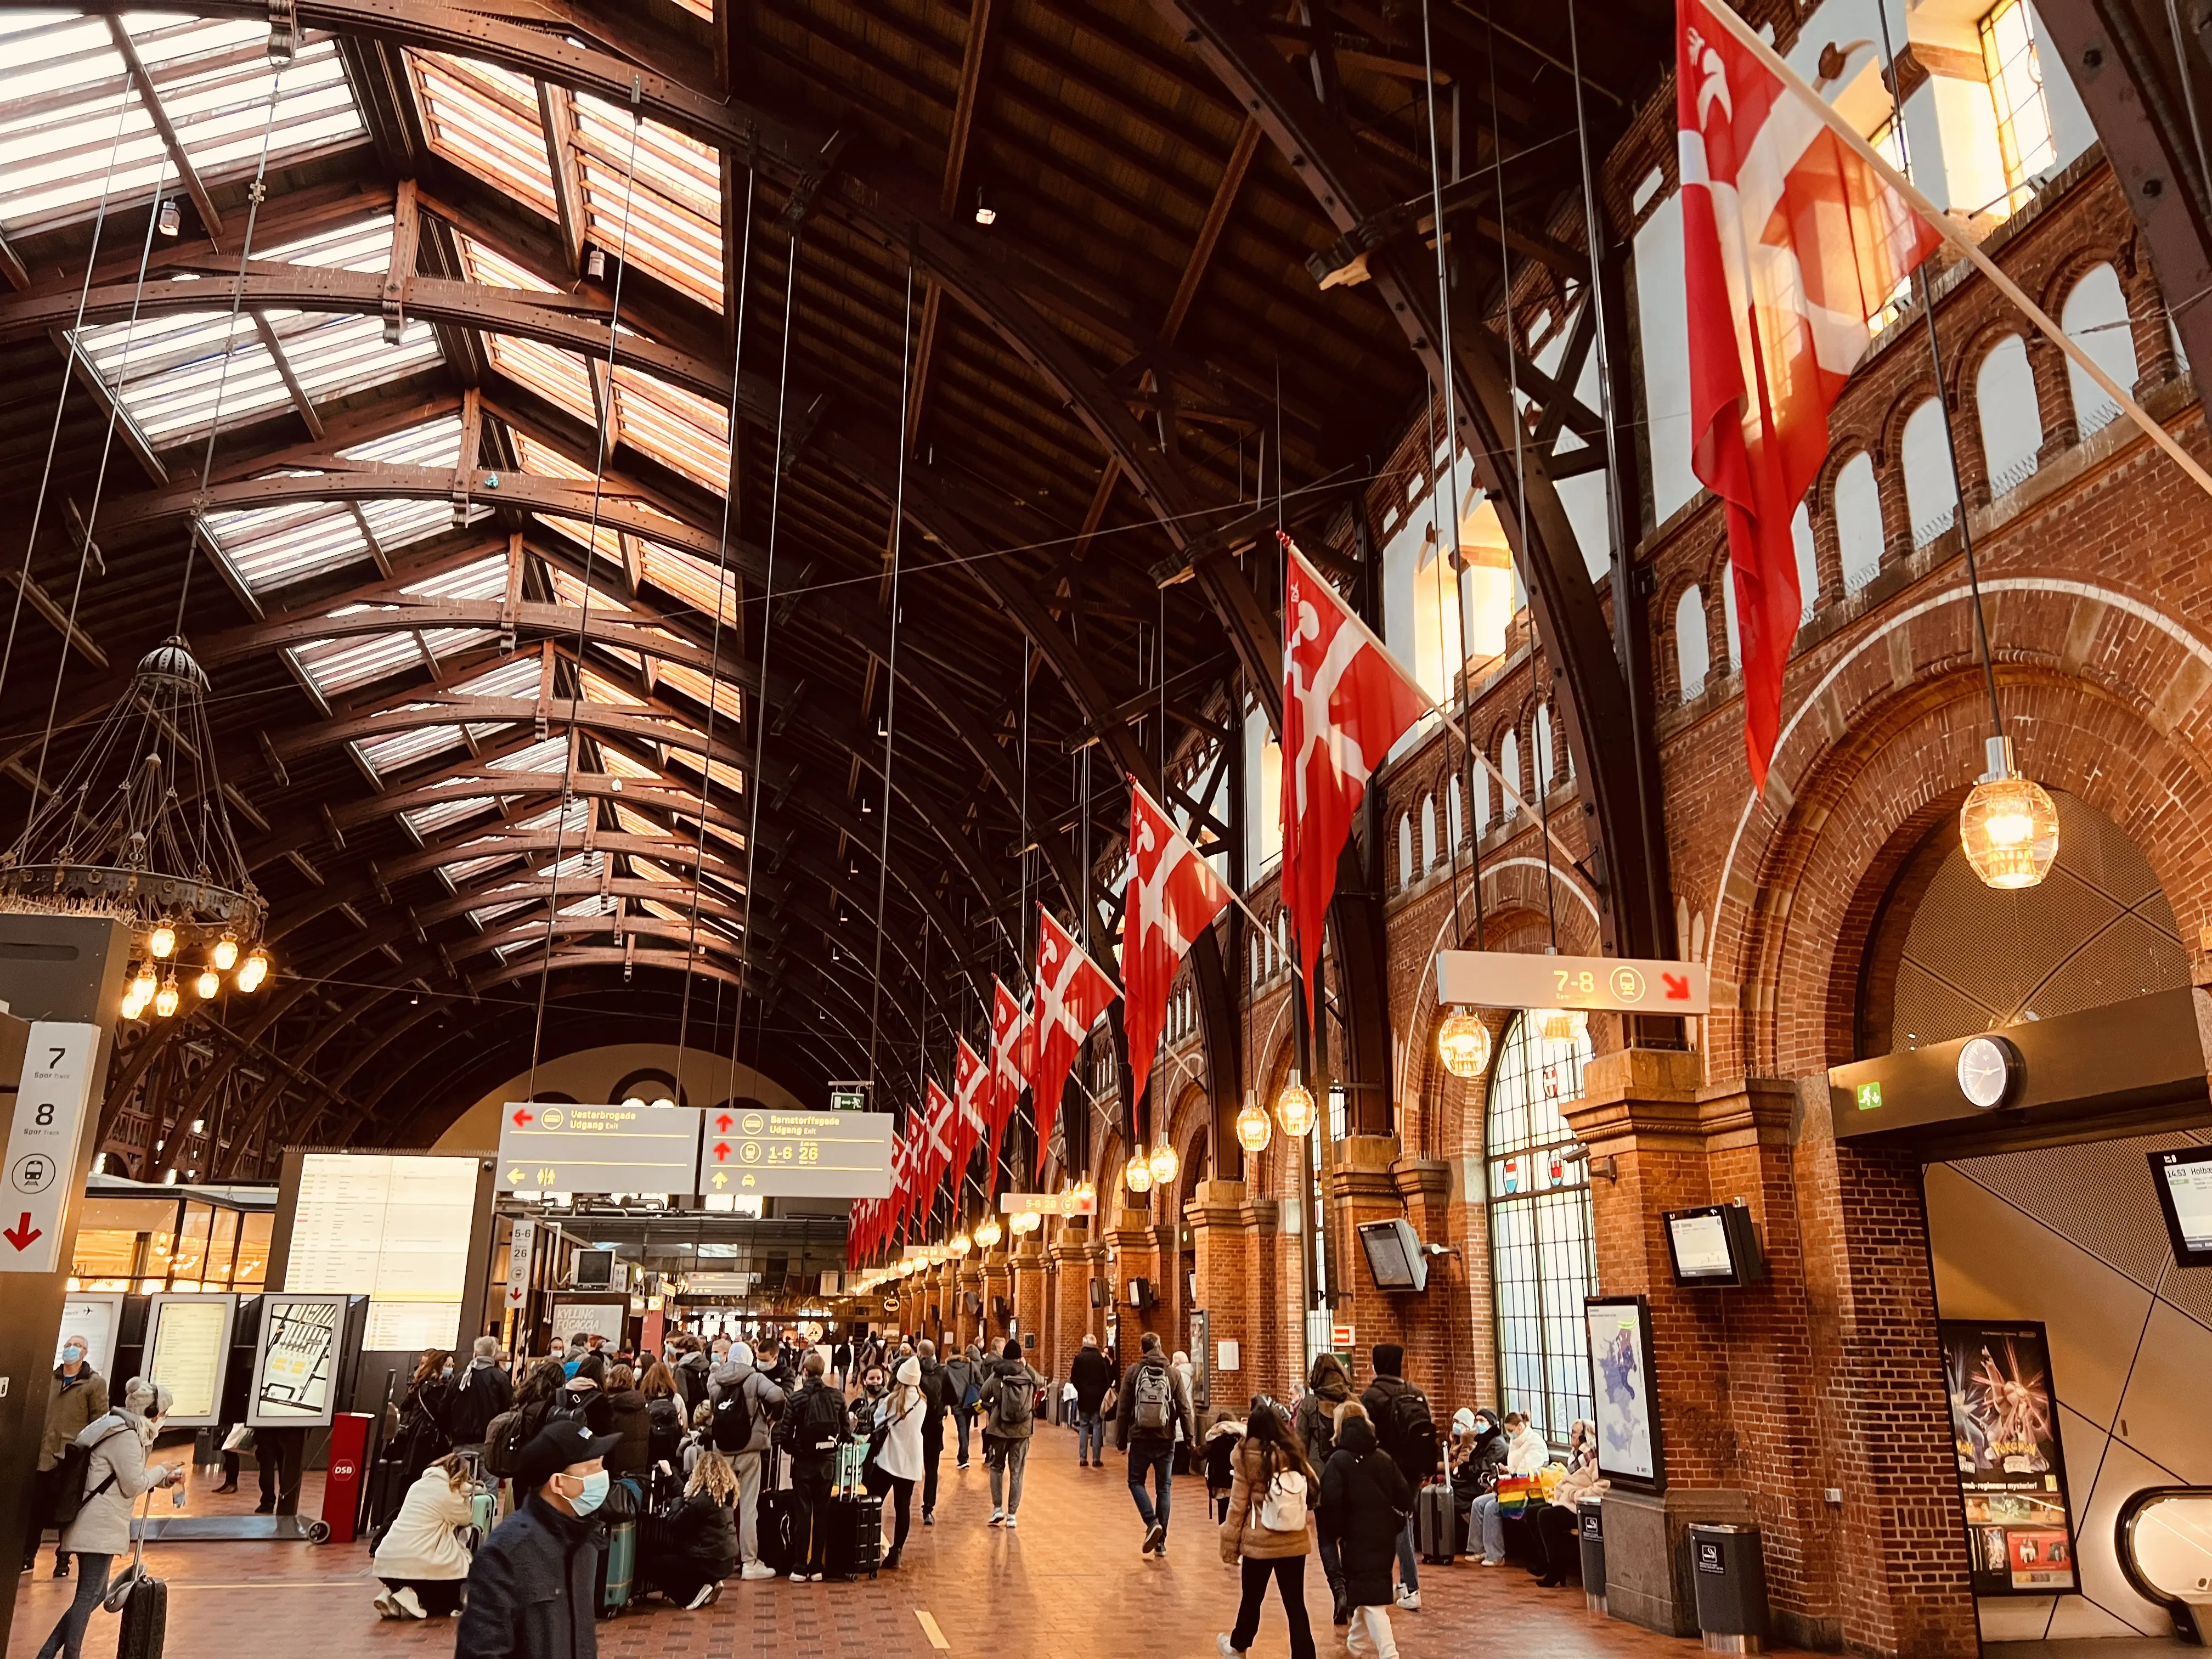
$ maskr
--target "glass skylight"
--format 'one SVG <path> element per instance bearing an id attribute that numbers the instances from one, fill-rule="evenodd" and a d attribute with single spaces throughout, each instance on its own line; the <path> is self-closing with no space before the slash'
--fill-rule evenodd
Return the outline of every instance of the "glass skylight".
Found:
<path id="1" fill-rule="evenodd" d="M 181 194 L 181 184 L 150 115 L 131 83 L 104 17 L 25 11 L 0 17 L 0 227 L 13 237 L 94 214 L 106 187 L 111 208 L 146 201 L 159 184 L 163 194 Z M 275 70 L 266 57 L 266 21 L 187 20 L 143 15 L 128 17 L 125 25 L 188 158 L 210 186 L 252 173 L 258 163 Z M 360 139 L 365 131 L 330 37 L 309 30 L 283 74 L 269 145 L 271 167 Z"/>
<path id="2" fill-rule="evenodd" d="M 719 312 L 724 304 L 719 156 L 713 149 L 650 119 L 643 121 L 635 136 L 635 191 L 629 185 L 634 125 L 627 110 L 583 93 L 575 95 L 574 133 L 583 183 L 588 233 L 592 242 L 662 278 Z"/>
<path id="3" fill-rule="evenodd" d="M 408 52 L 431 149 L 550 218 L 557 218 L 556 201 L 534 81 L 499 66 L 422 51 Z"/>

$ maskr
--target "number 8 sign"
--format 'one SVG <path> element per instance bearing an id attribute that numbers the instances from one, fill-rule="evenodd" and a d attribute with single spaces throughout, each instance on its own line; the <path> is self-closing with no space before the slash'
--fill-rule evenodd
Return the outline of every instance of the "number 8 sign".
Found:
<path id="1" fill-rule="evenodd" d="M 89 1024 L 35 1021 L 30 1028 L 0 1184 L 0 1272 L 52 1273 L 58 1265 L 58 1247 L 72 1191 L 78 1147 L 85 1121 L 100 1030 Z"/>

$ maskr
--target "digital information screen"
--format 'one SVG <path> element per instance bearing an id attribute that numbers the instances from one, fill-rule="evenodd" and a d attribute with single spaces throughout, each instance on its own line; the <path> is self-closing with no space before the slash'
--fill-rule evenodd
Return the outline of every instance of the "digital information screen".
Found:
<path id="1" fill-rule="evenodd" d="M 112 1366 L 116 1336 L 124 1301 L 123 1292 L 72 1294 L 64 1302 L 62 1322 L 57 1337 L 54 1365 L 61 1364 L 61 1349 L 71 1337 L 82 1337 L 88 1345 L 86 1361 L 101 1376 L 111 1379 L 110 1399 L 119 1399 L 120 1392 L 112 1382 Z"/>
<path id="2" fill-rule="evenodd" d="M 371 1299 L 363 1346 L 372 1352 L 453 1347 L 457 1340 L 478 1170 L 475 1158 L 309 1152 L 303 1156 L 283 1289 L 289 1292 L 366 1294 Z"/>
<path id="3" fill-rule="evenodd" d="M 1737 1273 L 1724 1218 L 1718 1213 L 1705 1212 L 1667 1217 L 1677 1276 L 1684 1279 L 1732 1278 Z"/>
<path id="4" fill-rule="evenodd" d="M 286 1291 L 264 1297 L 247 1420 L 252 1426 L 327 1426 L 332 1419 L 339 1340 L 348 1298 L 343 1295 L 300 1295 Z"/>
<path id="5" fill-rule="evenodd" d="M 173 1401 L 166 1424 L 177 1427 L 208 1425 L 217 1422 L 227 1370 L 237 1297 L 230 1293 L 161 1293 L 149 1297 L 149 1329 L 142 1369 L 149 1378 L 170 1390 Z M 120 1399 L 120 1390 L 112 1388 L 112 1398 Z"/>
<path id="6" fill-rule="evenodd" d="M 887 1114 L 755 1109 L 717 1110 L 708 1121 L 700 1158 L 700 1192 L 787 1197 L 882 1198 L 890 1196 L 892 1117 Z"/>
<path id="7" fill-rule="evenodd" d="M 2150 1166 L 2173 1246 L 2178 1267 L 2212 1266 L 2212 1147 L 2187 1147 L 2149 1154 Z"/>

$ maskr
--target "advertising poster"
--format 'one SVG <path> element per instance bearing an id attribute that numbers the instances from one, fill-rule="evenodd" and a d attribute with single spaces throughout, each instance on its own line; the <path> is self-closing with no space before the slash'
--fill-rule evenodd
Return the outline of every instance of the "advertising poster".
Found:
<path id="1" fill-rule="evenodd" d="M 2045 1327 L 2039 1322 L 1993 1322 L 1942 1321 L 1938 1326 L 1953 1424 L 1956 1462 L 1977 1595 L 2045 1595 L 2078 1588 Z"/>
<path id="2" fill-rule="evenodd" d="M 1648 1304 L 1642 1297 L 1586 1297 L 1585 1309 L 1600 1474 L 1609 1479 L 1656 1490 L 1663 1486 L 1663 1456 L 1654 1391 Z"/>
<path id="3" fill-rule="evenodd" d="M 253 1426 L 326 1425 L 331 1421 L 340 1336 L 348 1298 L 343 1296 L 272 1293 L 265 1297 L 247 1422 Z"/>

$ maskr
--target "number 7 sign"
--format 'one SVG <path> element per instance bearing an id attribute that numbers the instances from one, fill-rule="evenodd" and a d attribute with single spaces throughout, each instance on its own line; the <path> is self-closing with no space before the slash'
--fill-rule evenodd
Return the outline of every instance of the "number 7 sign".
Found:
<path id="1" fill-rule="evenodd" d="M 58 1266 L 59 1244 L 76 1176 L 78 1144 L 84 1127 L 99 1038 L 98 1027 L 86 1024 L 34 1021 L 30 1029 L 0 1181 L 0 1272 L 51 1273 Z"/>

